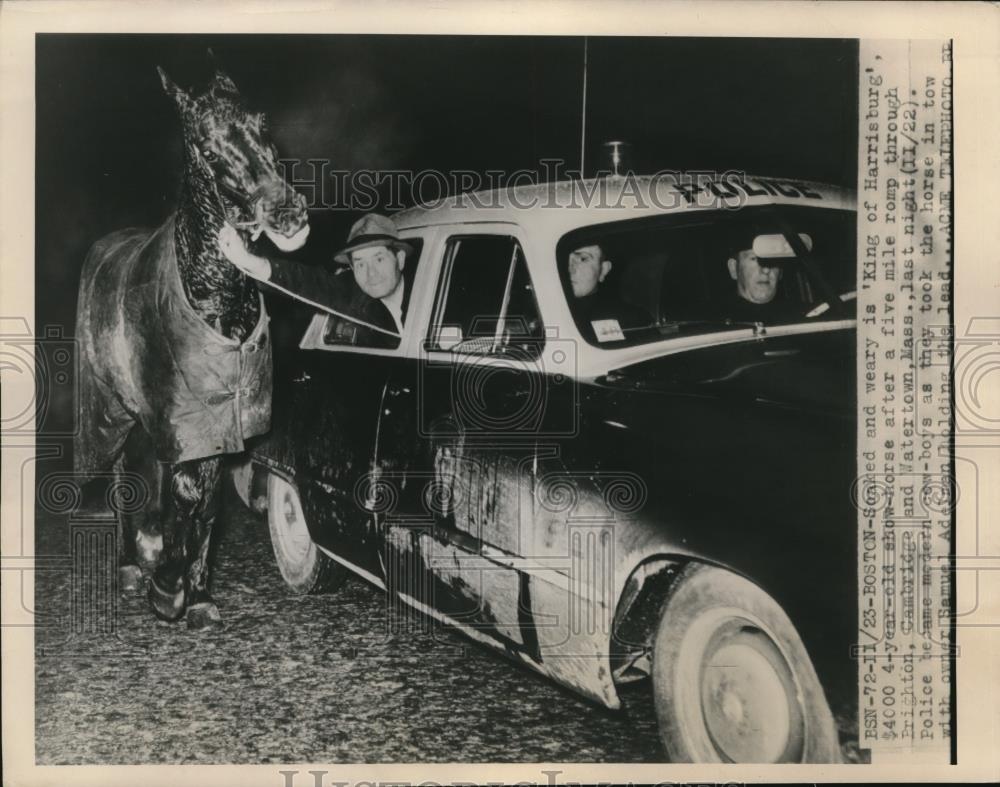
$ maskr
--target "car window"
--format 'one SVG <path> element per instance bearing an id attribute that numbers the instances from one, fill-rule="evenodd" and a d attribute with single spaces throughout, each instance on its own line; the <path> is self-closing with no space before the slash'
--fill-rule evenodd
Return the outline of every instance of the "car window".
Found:
<path id="1" fill-rule="evenodd" d="M 355 285 L 350 308 L 343 317 L 328 314 L 322 333 L 322 344 L 327 347 L 350 346 L 390 349 L 398 347 L 401 337 L 395 333 L 395 324 L 386 308 L 368 296 Z M 406 256 L 402 273 L 404 290 L 402 309 L 404 332 L 407 326 L 407 314 L 412 288 L 422 249 L 422 239 L 405 239 L 412 249 Z M 353 277 L 350 269 L 345 269 L 334 275 Z"/>
<path id="2" fill-rule="evenodd" d="M 538 357 L 544 338 L 544 328 L 523 251 L 515 238 L 507 236 L 461 236 L 451 238 L 447 246 L 444 265 L 427 342 L 428 349 L 460 353 Z"/>
<path id="3" fill-rule="evenodd" d="M 605 349 L 660 340 L 677 334 L 729 330 L 734 326 L 782 324 L 854 318 L 855 312 L 856 213 L 843 210 L 768 206 L 726 211 L 706 211 L 695 216 L 644 218 L 580 228 L 561 238 L 556 251 L 559 273 L 576 323 L 586 341 Z M 810 252 L 801 259 L 778 248 L 787 244 L 786 233 L 796 233 Z M 774 256 L 760 259 L 751 247 L 757 241 L 762 254 L 770 247 Z M 837 298 L 842 304 L 830 309 Z"/>

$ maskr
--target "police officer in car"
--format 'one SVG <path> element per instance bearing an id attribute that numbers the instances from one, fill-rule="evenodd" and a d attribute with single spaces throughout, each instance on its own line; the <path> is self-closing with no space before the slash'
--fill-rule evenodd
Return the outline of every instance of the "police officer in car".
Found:
<path id="1" fill-rule="evenodd" d="M 574 313 L 584 332 L 591 340 L 608 341 L 628 339 L 626 331 L 651 325 L 653 321 L 645 310 L 619 297 L 610 285 L 604 286 L 605 280 L 612 269 L 613 264 L 600 244 L 591 244 L 577 248 L 570 252 L 568 260 L 568 273 L 574 300 L 572 305 Z M 607 328 L 606 321 L 611 321 L 611 333 L 602 333 L 601 329 Z"/>
<path id="2" fill-rule="evenodd" d="M 351 228 L 346 246 L 334 255 L 334 261 L 351 269 L 352 276 L 346 275 L 346 271 L 333 274 L 318 267 L 305 265 L 292 260 L 258 256 L 248 251 L 237 231 L 227 224 L 217 236 L 220 249 L 230 262 L 246 274 L 304 302 L 335 310 L 351 319 L 335 322 L 326 337 L 328 341 L 348 343 L 372 347 L 393 348 L 398 346 L 409 299 L 409 287 L 403 273 L 407 256 L 413 248 L 401 239 L 391 218 L 373 213 L 362 217 Z"/>
<path id="3" fill-rule="evenodd" d="M 729 274 L 736 284 L 735 291 L 724 302 L 724 316 L 737 322 L 760 322 L 766 324 L 777 322 L 787 319 L 789 315 L 789 309 L 779 298 L 778 284 L 781 280 L 783 271 L 779 266 L 762 262 L 754 252 L 752 246 L 741 244 L 733 251 L 727 260 L 727 266 Z"/>

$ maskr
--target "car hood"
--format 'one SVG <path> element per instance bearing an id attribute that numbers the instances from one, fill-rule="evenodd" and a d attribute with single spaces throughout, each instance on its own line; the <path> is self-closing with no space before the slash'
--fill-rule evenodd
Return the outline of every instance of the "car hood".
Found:
<path id="1" fill-rule="evenodd" d="M 675 352 L 617 369 L 607 375 L 607 384 L 635 389 L 727 397 L 849 414 L 856 410 L 856 331 L 852 329 L 819 331 L 781 336 L 765 335 L 741 341 Z"/>

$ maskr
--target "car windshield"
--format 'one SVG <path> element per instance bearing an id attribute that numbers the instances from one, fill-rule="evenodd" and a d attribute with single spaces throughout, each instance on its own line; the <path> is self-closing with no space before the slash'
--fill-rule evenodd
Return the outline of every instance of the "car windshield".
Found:
<path id="1" fill-rule="evenodd" d="M 738 210 L 725 210 L 623 221 L 580 228 L 565 235 L 557 244 L 557 262 L 562 283 L 576 323 L 585 339 L 597 347 L 614 348 L 651 342 L 677 335 L 755 326 L 855 318 L 856 260 L 856 213 L 850 210 L 792 207 L 760 206 Z"/>

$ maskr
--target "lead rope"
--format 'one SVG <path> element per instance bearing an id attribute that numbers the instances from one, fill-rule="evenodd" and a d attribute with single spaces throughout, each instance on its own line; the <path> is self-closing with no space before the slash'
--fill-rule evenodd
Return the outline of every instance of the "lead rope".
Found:
<path id="1" fill-rule="evenodd" d="M 397 338 L 401 338 L 401 334 L 385 329 L 373 324 L 338 311 L 332 308 L 312 300 L 300 294 L 267 280 L 262 282 L 270 287 L 287 295 L 310 305 L 319 310 L 363 326 L 375 331 Z"/>

